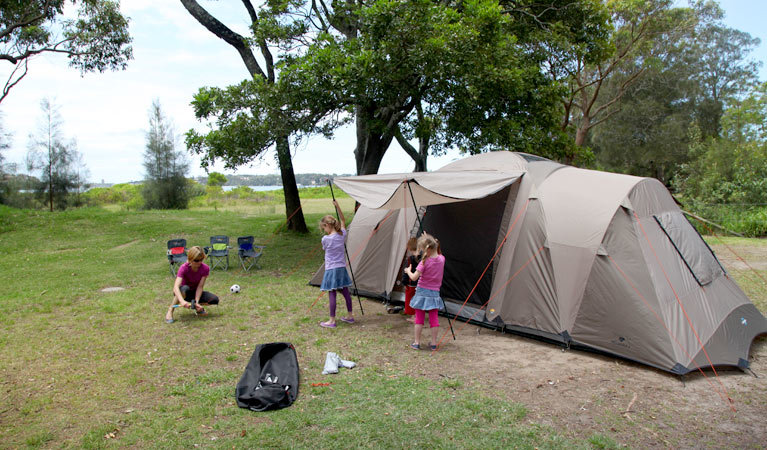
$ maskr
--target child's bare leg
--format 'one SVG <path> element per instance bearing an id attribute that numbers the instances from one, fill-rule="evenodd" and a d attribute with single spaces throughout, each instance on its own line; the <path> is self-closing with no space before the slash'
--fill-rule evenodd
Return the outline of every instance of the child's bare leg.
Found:
<path id="1" fill-rule="evenodd" d="M 419 345 L 420 345 L 421 336 L 423 325 L 424 324 L 415 324 L 414 327 L 414 344 Z"/>

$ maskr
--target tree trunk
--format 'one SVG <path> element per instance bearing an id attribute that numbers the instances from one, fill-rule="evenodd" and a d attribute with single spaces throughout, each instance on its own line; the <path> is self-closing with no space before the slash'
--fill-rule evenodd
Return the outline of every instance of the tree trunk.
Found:
<path id="1" fill-rule="evenodd" d="M 285 199 L 286 213 L 289 218 L 287 225 L 288 229 L 304 233 L 308 232 L 303 213 L 301 209 L 301 203 L 297 186 L 290 153 L 289 141 L 287 136 L 280 136 L 277 140 L 276 145 L 276 149 L 281 175 Z"/>
<path id="2" fill-rule="evenodd" d="M 391 131 L 382 133 L 371 130 L 370 125 L 375 119 L 372 115 L 367 113 L 363 108 L 358 106 L 355 121 L 356 127 L 357 143 L 354 152 L 356 163 L 357 175 L 377 174 L 382 160 L 394 137 Z"/>
<path id="3" fill-rule="evenodd" d="M 581 121 L 576 131 L 575 144 L 580 147 L 583 147 L 587 139 L 590 127 L 590 121 L 588 117 L 584 116 Z"/>
<path id="4" fill-rule="evenodd" d="M 427 162 L 429 139 L 423 137 L 419 139 L 419 149 L 417 150 L 406 140 L 398 126 L 395 132 L 395 137 L 402 148 L 411 158 L 415 162 L 414 172 L 427 172 Z"/>
<path id="5" fill-rule="evenodd" d="M 273 58 L 266 41 L 262 40 L 258 43 L 267 68 L 267 74 L 262 70 L 245 38 L 234 32 L 211 15 L 194 0 L 180 0 L 182 4 L 195 19 L 212 33 L 236 49 L 251 76 L 259 76 L 271 84 L 275 83 Z M 301 232 L 308 232 L 303 214 L 300 210 L 290 217 L 300 206 L 300 199 L 293 168 L 288 136 L 277 138 L 277 157 L 280 168 L 286 205 L 286 213 L 289 229 Z M 250 2 L 244 2 L 254 26 L 258 19 Z"/>

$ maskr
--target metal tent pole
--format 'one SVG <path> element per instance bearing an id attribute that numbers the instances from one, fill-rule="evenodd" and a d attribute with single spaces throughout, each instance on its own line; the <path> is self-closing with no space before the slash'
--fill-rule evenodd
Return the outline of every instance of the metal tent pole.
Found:
<path id="1" fill-rule="evenodd" d="M 364 315 L 364 310 L 362 306 L 360 297 L 359 292 L 357 288 L 356 281 L 353 271 L 351 262 L 345 240 L 344 238 L 344 248 L 346 257 L 349 264 L 348 266 L 353 282 L 355 291 L 358 301 L 362 315 Z M 334 191 L 333 189 L 331 180 L 328 177 L 327 181 L 330 188 L 333 201 L 335 201 Z M 337 209 L 336 212 L 337 218 L 340 222 L 340 218 Z"/>
<path id="2" fill-rule="evenodd" d="M 411 200 L 414 206 L 416 216 L 419 222 L 419 229 L 422 233 L 423 229 L 423 225 L 420 217 L 418 214 L 418 209 L 410 185 L 410 181 L 408 180 L 406 181 L 408 189 L 410 194 Z M 448 321 L 451 332 L 454 340 L 456 339 L 454 331 L 451 320 L 447 315 L 448 313 L 445 302 L 440 295 L 440 299 L 442 300 L 444 311 L 445 309 L 446 316 L 445 316 Z"/>

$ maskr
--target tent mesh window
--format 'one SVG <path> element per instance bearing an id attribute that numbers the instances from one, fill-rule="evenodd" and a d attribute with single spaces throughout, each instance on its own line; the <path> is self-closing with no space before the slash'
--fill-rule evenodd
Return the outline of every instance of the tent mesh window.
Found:
<path id="1" fill-rule="evenodd" d="M 695 229 L 681 212 L 674 211 L 652 216 L 656 221 L 670 241 L 699 285 L 704 286 L 710 283 L 716 278 L 724 273 L 723 269 L 712 251 Z M 698 238 L 704 245 L 699 245 Z"/>

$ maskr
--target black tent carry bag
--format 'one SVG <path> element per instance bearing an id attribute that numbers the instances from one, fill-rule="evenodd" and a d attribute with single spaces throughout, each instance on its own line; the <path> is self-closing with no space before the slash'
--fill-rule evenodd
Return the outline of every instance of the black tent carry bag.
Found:
<path id="1" fill-rule="evenodd" d="M 236 401 L 239 407 L 245 408 L 255 411 L 263 411 L 279 409 L 290 406 L 296 399 L 298 395 L 299 377 L 299 368 L 295 349 L 291 343 L 269 343 L 257 345 L 243 374 L 236 387 Z"/>

